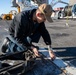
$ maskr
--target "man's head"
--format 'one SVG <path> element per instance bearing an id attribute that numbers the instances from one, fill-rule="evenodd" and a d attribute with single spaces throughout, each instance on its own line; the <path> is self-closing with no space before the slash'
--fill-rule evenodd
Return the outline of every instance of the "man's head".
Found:
<path id="1" fill-rule="evenodd" d="M 39 23 L 44 22 L 45 22 L 46 18 L 48 20 L 46 21 L 53 22 L 53 20 L 51 18 L 52 13 L 52 9 L 51 5 L 45 4 L 46 3 L 42 4 L 38 7 L 38 9 L 36 13 L 37 20 Z"/>

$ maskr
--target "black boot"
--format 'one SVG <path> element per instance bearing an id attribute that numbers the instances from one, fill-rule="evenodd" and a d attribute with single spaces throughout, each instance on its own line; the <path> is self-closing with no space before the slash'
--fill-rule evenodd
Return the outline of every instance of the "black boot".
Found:
<path id="1" fill-rule="evenodd" d="M 4 53 L 6 53 L 6 51 L 8 48 L 9 41 L 7 37 L 6 37 L 3 42 L 3 44 L 1 48 L 1 51 Z"/>

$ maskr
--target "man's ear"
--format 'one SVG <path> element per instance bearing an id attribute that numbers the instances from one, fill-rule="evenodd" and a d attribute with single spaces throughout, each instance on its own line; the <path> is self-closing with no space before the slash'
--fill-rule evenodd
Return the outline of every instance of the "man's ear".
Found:
<path id="1" fill-rule="evenodd" d="M 41 16 L 40 15 L 40 13 L 37 13 L 37 17 Z"/>

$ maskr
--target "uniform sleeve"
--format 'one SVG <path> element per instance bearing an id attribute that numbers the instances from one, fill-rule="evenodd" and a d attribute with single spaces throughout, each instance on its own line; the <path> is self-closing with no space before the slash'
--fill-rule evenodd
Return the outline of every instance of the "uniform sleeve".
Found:
<path id="1" fill-rule="evenodd" d="M 51 39 L 49 33 L 46 28 L 44 23 L 41 23 L 39 29 L 41 36 L 42 34 L 43 39 L 46 44 L 47 45 L 51 45 Z"/>

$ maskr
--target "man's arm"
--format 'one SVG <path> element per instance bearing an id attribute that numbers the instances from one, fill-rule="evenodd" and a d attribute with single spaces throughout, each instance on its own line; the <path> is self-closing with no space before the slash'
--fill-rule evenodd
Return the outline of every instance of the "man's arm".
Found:
<path id="1" fill-rule="evenodd" d="M 39 31 L 41 35 L 42 36 L 44 41 L 46 44 L 47 45 L 51 45 L 51 39 L 49 33 L 46 28 L 44 23 L 45 22 L 41 23 L 39 27 Z"/>
<path id="2" fill-rule="evenodd" d="M 40 32 L 44 40 L 44 41 L 48 47 L 48 51 L 51 58 L 53 61 L 55 58 L 55 54 L 52 49 L 51 44 L 51 39 L 49 33 L 46 28 L 44 23 L 43 22 L 40 28 Z"/>

